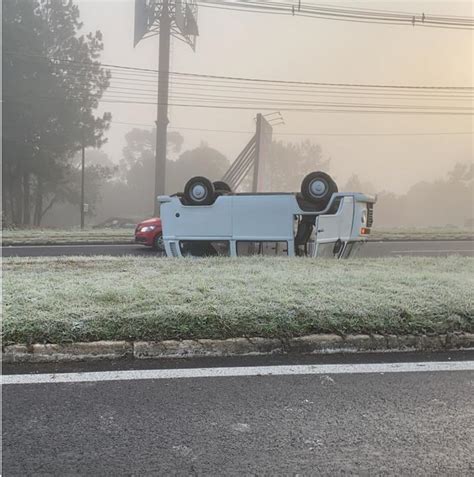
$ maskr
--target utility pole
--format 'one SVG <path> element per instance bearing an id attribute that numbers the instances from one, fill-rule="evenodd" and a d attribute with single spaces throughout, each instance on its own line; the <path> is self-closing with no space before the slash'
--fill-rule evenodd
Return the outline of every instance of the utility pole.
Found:
<path id="1" fill-rule="evenodd" d="M 159 217 L 159 205 L 156 199 L 160 195 L 164 195 L 165 191 L 166 171 L 167 147 L 168 107 L 169 77 L 170 53 L 171 25 L 171 20 L 169 4 L 169 0 L 163 0 L 162 5 L 160 18 L 159 45 L 159 63 L 158 86 L 158 99 L 156 129 L 156 142 L 155 175 L 154 215 Z"/>
<path id="2" fill-rule="evenodd" d="M 84 211 L 85 207 L 84 200 L 84 194 L 85 172 L 85 143 L 84 134 L 83 132 L 82 145 L 82 150 L 81 173 L 81 202 L 80 207 L 81 205 L 80 225 L 81 229 L 84 229 Z"/>
<path id="3" fill-rule="evenodd" d="M 169 81 L 170 53 L 170 44 L 172 36 L 188 44 L 194 51 L 196 46 L 196 39 L 199 34 L 197 22 L 197 0 L 135 0 L 134 37 L 134 48 L 142 39 L 159 34 L 159 44 L 158 99 L 156 125 L 155 170 L 155 184 L 153 202 L 154 215 L 159 216 L 160 211 L 157 196 L 164 195 L 166 182 L 167 142 Z"/>
<path id="4" fill-rule="evenodd" d="M 259 177 L 260 159 L 260 151 L 262 128 L 262 114 L 258 112 L 256 119 L 256 132 L 255 139 L 256 137 L 255 150 L 255 155 L 253 173 L 252 192 L 257 192 L 258 188 Z"/>

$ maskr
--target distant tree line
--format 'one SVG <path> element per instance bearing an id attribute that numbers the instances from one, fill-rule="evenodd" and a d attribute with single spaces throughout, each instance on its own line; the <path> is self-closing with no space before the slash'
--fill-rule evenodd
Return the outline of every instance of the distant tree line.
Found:
<path id="1" fill-rule="evenodd" d="M 98 59 L 103 48 L 102 35 L 99 31 L 85 35 L 78 35 L 82 25 L 79 19 L 79 11 L 72 1 L 52 0 L 4 0 L 2 20 L 3 34 L 3 186 L 2 217 L 4 223 L 24 226 L 41 224 L 43 218 L 57 203 L 66 202 L 78 205 L 80 196 L 79 164 L 75 158 L 83 145 L 87 147 L 98 147 L 105 142 L 104 134 L 109 126 L 111 118 L 109 112 L 97 117 L 94 113 L 99 101 L 109 84 L 111 73 L 102 67 Z M 86 170 L 89 183 L 98 182 L 110 176 L 111 171 L 101 166 L 95 166 Z"/>
<path id="2" fill-rule="evenodd" d="M 103 167 L 114 173 L 101 181 L 89 184 L 89 179 L 85 180 L 87 201 L 91 206 L 89 221 L 97 223 L 111 217 L 120 217 L 138 220 L 149 217 L 153 209 L 155 158 L 155 130 L 132 129 L 125 136 L 126 144 L 122 152 L 122 156 L 116 167 L 104 152 L 93 150 L 87 150 L 86 161 L 91 167 Z M 196 148 L 182 151 L 184 137 L 176 131 L 168 134 L 168 152 L 166 192 L 171 193 L 182 191 L 187 180 L 196 175 L 201 175 L 213 180 L 221 179 L 231 163 L 225 155 L 203 142 Z M 299 189 L 302 177 L 309 171 L 329 168 L 329 158 L 324 158 L 320 147 L 308 141 L 300 143 L 291 143 L 273 142 L 269 159 L 270 184 L 273 190 L 290 191 Z M 70 204 L 57 204 L 46 218 L 45 223 L 49 225 L 72 225 L 77 223 Z M 249 192 L 252 182 L 251 172 L 241 185 L 240 190 Z"/>
<path id="3" fill-rule="evenodd" d="M 457 163 L 444 179 L 439 179 L 431 182 L 421 181 L 411 186 L 405 194 L 397 194 L 387 191 L 379 191 L 369 182 L 361 180 L 357 175 L 352 175 L 342 189 L 346 191 L 364 192 L 377 195 L 377 201 L 375 211 L 375 227 L 443 227 L 451 225 L 457 227 L 474 227 L 474 167 L 472 163 Z"/>
<path id="4" fill-rule="evenodd" d="M 450 224 L 457 227 L 473 226 L 474 175 L 472 163 L 460 163 L 455 165 L 445 178 L 429 182 L 422 181 L 415 184 L 403 195 L 381 190 L 354 173 L 345 184 L 338 181 L 340 191 L 364 192 L 377 195 L 375 227 L 408 227 L 445 226 Z M 87 201 L 92 204 L 89 216 L 90 222 L 96 223 L 111 217 L 123 217 L 138 220 L 149 217 L 153 209 L 155 154 L 155 130 L 133 129 L 126 134 L 126 143 L 120 160 L 116 166 L 105 153 L 97 150 L 87 150 L 87 161 L 89 168 L 102 167 L 112 172 L 109 176 L 94 181 L 95 174 L 86 178 L 86 188 Z M 271 147 L 267 170 L 270 175 L 270 188 L 276 191 L 299 191 L 302 177 L 310 171 L 323 170 L 331 173 L 331 160 L 324 155 L 320 146 L 308 141 L 297 143 L 286 143 L 276 140 Z M 203 175 L 213 180 L 221 179 L 231 162 L 220 152 L 204 143 L 193 149 L 182 151 L 184 139 L 179 132 L 169 133 L 167 173 L 167 193 L 182 191 L 185 183 L 192 176 Z M 46 223 L 55 226 L 77 224 L 77 220 L 71 212 L 71 205 L 57 205 L 47 217 Z M 250 191 L 252 174 L 242 183 L 242 191 Z"/>
<path id="5" fill-rule="evenodd" d="M 383 191 L 378 194 L 378 201 L 376 205 L 375 226 L 396 227 L 420 227 L 437 226 L 474 227 L 474 164 L 470 163 L 458 163 L 449 172 L 446 178 L 432 181 L 421 181 L 410 187 L 406 194 L 398 195 L 391 192 Z"/>

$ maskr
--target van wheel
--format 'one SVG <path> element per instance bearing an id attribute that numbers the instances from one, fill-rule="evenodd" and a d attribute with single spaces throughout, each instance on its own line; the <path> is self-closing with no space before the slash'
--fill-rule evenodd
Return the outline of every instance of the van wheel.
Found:
<path id="1" fill-rule="evenodd" d="M 212 204 L 215 198 L 215 192 L 214 187 L 211 181 L 204 177 L 198 176 L 190 179 L 186 184 L 184 191 L 184 196 L 187 202 L 192 205 L 208 205 Z"/>
<path id="2" fill-rule="evenodd" d="M 226 182 L 222 181 L 214 181 L 213 184 L 214 188 L 216 192 L 225 192 L 232 193 L 232 189 L 231 188 Z"/>
<path id="3" fill-rule="evenodd" d="M 156 251 L 160 252 L 164 252 L 165 249 L 164 244 L 163 237 L 162 233 L 160 233 L 156 235 L 153 242 L 153 247 Z"/>
<path id="4" fill-rule="evenodd" d="M 328 174 L 318 171 L 309 174 L 303 179 L 301 187 L 301 193 L 305 199 L 320 207 L 324 207 L 327 205 L 333 194 L 338 192 L 338 187 L 332 178 Z"/>

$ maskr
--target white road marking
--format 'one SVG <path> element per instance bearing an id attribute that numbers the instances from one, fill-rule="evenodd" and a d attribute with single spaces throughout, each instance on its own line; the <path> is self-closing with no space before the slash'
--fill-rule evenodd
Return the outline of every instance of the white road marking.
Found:
<path id="1" fill-rule="evenodd" d="M 131 370 L 96 372 L 44 374 L 33 374 L 3 375 L 2 380 L 4 385 L 15 384 L 42 384 L 119 381 L 170 379 L 191 378 L 243 377 L 250 376 L 280 376 L 299 375 L 389 373 L 453 371 L 474 371 L 474 361 L 451 361 L 449 362 L 423 362 L 401 363 L 338 364 L 320 365 L 298 365 L 238 367 L 200 368 L 142 370 Z"/>

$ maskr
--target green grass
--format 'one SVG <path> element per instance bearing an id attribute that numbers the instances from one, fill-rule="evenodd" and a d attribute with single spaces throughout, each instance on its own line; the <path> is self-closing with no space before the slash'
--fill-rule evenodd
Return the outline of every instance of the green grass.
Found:
<path id="1" fill-rule="evenodd" d="M 105 340 L 226 338 L 243 336 L 286 337 L 317 333 L 441 333 L 458 330 L 473 331 L 474 301 L 474 259 L 458 257 L 440 258 L 404 258 L 342 261 L 295 258 L 253 258 L 171 259 L 124 257 L 63 257 L 59 258 L 8 258 L 3 260 L 4 280 L 4 306 L 3 343 L 65 342 Z"/>
<path id="2" fill-rule="evenodd" d="M 22 244 L 31 245 L 40 245 L 76 243 L 97 243 L 134 242 L 134 229 L 130 228 L 110 228 L 84 229 L 82 230 L 78 228 L 63 229 L 33 228 L 31 229 L 6 229 L 2 231 L 2 245 L 7 246 Z"/>

